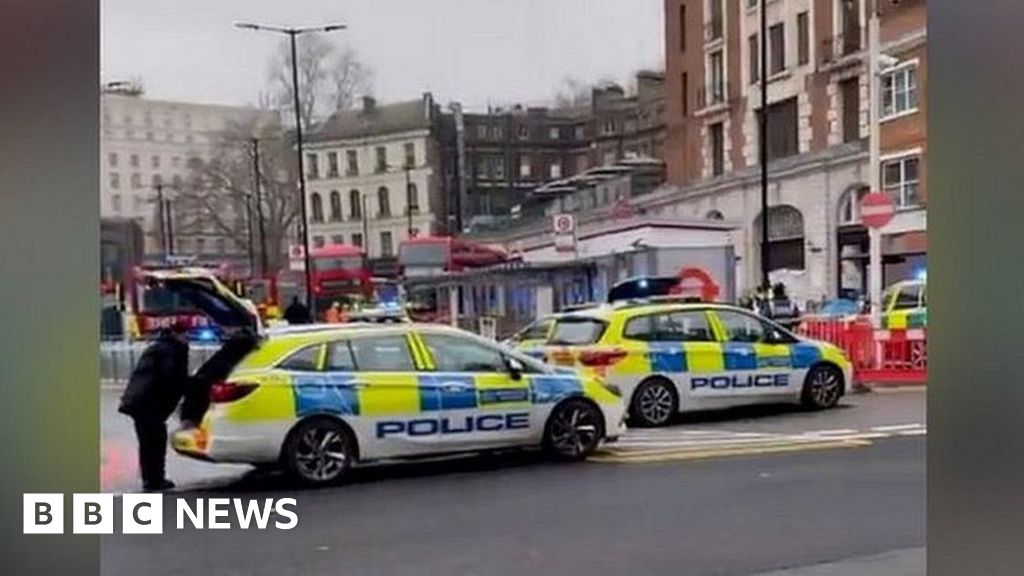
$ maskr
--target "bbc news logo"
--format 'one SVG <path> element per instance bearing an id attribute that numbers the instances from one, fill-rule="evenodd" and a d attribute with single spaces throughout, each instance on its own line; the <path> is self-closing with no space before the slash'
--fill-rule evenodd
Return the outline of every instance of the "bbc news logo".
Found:
<path id="1" fill-rule="evenodd" d="M 298 516 L 294 509 L 298 502 L 293 498 L 273 499 L 209 498 L 175 498 L 173 508 L 175 512 L 175 526 L 179 531 L 186 528 L 219 530 L 236 529 L 269 529 L 291 530 L 298 525 Z M 164 529 L 164 497 L 160 494 L 124 494 L 121 498 L 120 528 L 122 534 L 162 534 Z M 73 534 L 113 534 L 115 529 L 114 494 L 76 494 L 72 495 L 71 520 Z M 65 529 L 64 494 L 57 493 L 23 494 L 23 534 L 63 534 Z"/>

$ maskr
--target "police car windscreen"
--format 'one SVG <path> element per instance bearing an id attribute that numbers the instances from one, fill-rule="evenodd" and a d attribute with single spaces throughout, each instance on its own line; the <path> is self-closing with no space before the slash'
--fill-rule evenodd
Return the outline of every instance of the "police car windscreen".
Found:
<path id="1" fill-rule="evenodd" d="M 566 317 L 558 320 L 550 340 L 550 344 L 571 345 L 595 344 L 600 338 L 607 325 L 603 320 L 585 317 Z"/>

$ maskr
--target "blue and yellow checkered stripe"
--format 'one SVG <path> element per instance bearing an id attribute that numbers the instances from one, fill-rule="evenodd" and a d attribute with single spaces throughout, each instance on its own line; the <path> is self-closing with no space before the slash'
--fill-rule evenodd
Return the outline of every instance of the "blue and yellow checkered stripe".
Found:
<path id="1" fill-rule="evenodd" d="M 633 347 L 625 358 L 612 368 L 610 376 L 632 376 L 643 374 L 717 373 L 733 371 L 776 369 L 806 369 L 824 358 L 820 345 L 802 342 L 790 345 L 731 342 L 724 343 L 702 342 L 677 344 L 671 343 L 648 343 Z"/>
<path id="2" fill-rule="evenodd" d="M 501 374 L 386 374 L 341 373 L 327 374 L 293 375 L 291 390 L 294 395 L 295 415 L 299 418 L 313 414 L 324 413 L 354 416 L 378 416 L 425 413 L 447 410 L 476 409 L 511 409 L 528 407 L 535 404 L 553 403 L 569 396 L 593 393 L 582 379 L 575 375 L 525 375 L 522 380 L 514 381 Z"/>

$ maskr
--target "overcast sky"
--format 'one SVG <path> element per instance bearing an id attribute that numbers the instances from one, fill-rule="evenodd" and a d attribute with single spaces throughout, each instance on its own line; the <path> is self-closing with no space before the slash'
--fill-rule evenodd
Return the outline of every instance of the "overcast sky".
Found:
<path id="1" fill-rule="evenodd" d="M 430 90 L 442 102 L 457 100 L 475 108 L 489 104 L 540 103 L 551 98 L 568 75 L 590 82 L 605 77 L 625 81 L 635 69 L 663 66 L 663 0 L 101 0 L 101 65 L 103 80 L 140 76 L 150 97 L 212 103 L 254 104 L 265 82 L 266 60 L 279 38 L 272 34 L 233 29 L 232 22 L 243 20 L 271 24 L 300 25 L 344 22 L 351 29 L 329 35 L 339 44 L 349 44 L 373 70 L 376 97 L 383 100 L 410 99 Z"/>

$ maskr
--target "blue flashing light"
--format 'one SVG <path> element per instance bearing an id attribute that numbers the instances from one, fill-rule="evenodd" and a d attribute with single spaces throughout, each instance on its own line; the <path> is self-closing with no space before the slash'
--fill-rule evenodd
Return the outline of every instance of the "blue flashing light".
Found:
<path id="1" fill-rule="evenodd" d="M 927 270 L 923 268 L 919 270 L 918 270 L 915 275 L 916 279 L 922 281 L 926 281 L 927 279 Z"/>
<path id="2" fill-rule="evenodd" d="M 196 340 L 203 342 L 207 342 L 216 341 L 217 337 L 216 333 L 213 329 L 209 328 L 203 328 L 198 330 L 196 334 Z"/>
<path id="3" fill-rule="evenodd" d="M 649 283 L 647 279 L 640 279 L 638 283 L 638 287 L 645 290 L 649 288 Z"/>

